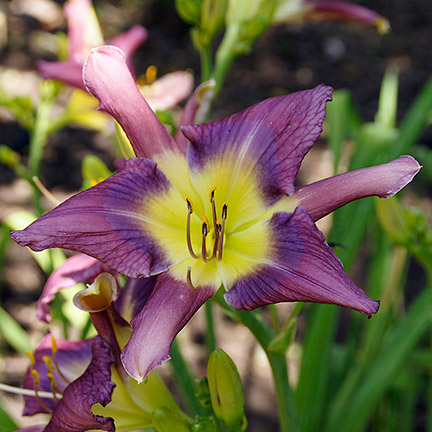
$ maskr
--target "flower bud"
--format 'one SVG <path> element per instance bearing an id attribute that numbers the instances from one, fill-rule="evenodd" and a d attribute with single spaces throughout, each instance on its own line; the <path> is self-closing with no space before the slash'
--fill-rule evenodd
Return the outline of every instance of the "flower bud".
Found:
<path id="1" fill-rule="evenodd" d="M 208 377 L 210 394 L 213 408 L 215 415 L 221 420 L 225 422 L 229 429 L 232 427 L 240 427 L 244 416 L 244 411 L 245 399 L 241 381 L 237 368 L 232 360 L 221 348 L 211 353 L 208 364 Z"/>
<path id="2" fill-rule="evenodd" d="M 201 21 L 202 0 L 176 0 L 175 4 L 177 12 L 182 20 L 190 24 L 196 25 L 200 25 Z"/>
<path id="3" fill-rule="evenodd" d="M 200 26 L 201 32 L 201 38 L 203 45 L 208 45 L 220 31 L 224 25 L 227 6 L 227 0 L 204 0 L 202 5 L 201 22 Z"/>
<path id="4" fill-rule="evenodd" d="M 161 407 L 152 412 L 152 420 L 154 428 L 159 432 L 192 432 L 187 422 L 180 415 L 169 409 L 165 407 Z"/>

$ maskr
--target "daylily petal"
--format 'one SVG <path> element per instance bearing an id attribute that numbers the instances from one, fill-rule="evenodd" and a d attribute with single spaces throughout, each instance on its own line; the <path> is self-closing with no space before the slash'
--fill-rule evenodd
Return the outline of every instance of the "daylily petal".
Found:
<path id="1" fill-rule="evenodd" d="M 270 222 L 274 237 L 274 249 L 272 261 L 262 265 L 260 269 L 253 274 L 238 281 L 230 291 L 225 296 L 226 301 L 232 306 L 238 309 L 251 310 L 263 305 L 286 301 L 300 301 L 336 304 L 357 310 L 369 316 L 377 312 L 380 302 L 369 299 L 362 290 L 357 287 L 345 272 L 339 258 L 327 244 L 323 235 L 316 227 L 310 217 L 302 208 L 298 207 L 293 214 L 281 212 L 274 215 Z"/>
<path id="2" fill-rule="evenodd" d="M 300 0 L 295 1 L 289 0 L 283 0 L 279 2 L 271 21 L 276 24 L 279 23 L 304 20 L 316 21 L 325 20 L 351 21 L 375 25 L 380 32 L 385 34 L 389 29 L 389 21 L 375 12 L 362 6 L 348 2 L 319 0 L 306 1 Z"/>
<path id="3" fill-rule="evenodd" d="M 83 69 L 83 79 L 88 91 L 100 101 L 99 109 L 108 113 L 117 120 L 124 130 L 134 149 L 136 156 L 155 159 L 155 156 L 166 151 L 178 152 L 177 144 L 157 118 L 141 94 L 126 64 L 124 54 L 119 48 L 112 46 L 103 46 L 91 50 Z"/>
<path id="4" fill-rule="evenodd" d="M 313 89 L 302 91 L 285 96 L 271 98 L 220 121 L 192 126 L 182 126 L 182 132 L 191 142 L 188 155 L 190 167 L 198 170 L 210 161 L 219 160 L 235 161 L 237 167 L 234 171 L 244 176 L 253 171 L 257 174 L 259 182 L 263 185 L 264 195 L 274 201 L 274 195 L 279 197 L 281 192 L 290 195 L 294 192 L 294 181 L 303 158 L 320 135 L 325 114 L 326 102 L 331 99 L 332 88 L 320 85 Z"/>
<path id="5" fill-rule="evenodd" d="M 141 278 L 136 279 L 128 278 L 125 286 L 121 291 L 119 296 L 114 304 L 117 311 L 127 322 L 130 322 L 142 309 L 151 295 L 157 279 L 156 275 L 151 277 Z"/>
<path id="6" fill-rule="evenodd" d="M 113 418 L 96 416 L 91 410 L 92 405 L 99 403 L 105 407 L 110 401 L 115 385 L 111 380 L 111 366 L 114 361 L 109 347 L 100 337 L 96 337 L 93 342 L 92 347 L 92 359 L 90 364 L 83 375 L 67 386 L 64 392 L 63 397 L 58 403 L 45 432 L 80 432 L 93 429 L 109 431 L 115 431 Z"/>
<path id="7" fill-rule="evenodd" d="M 61 373 L 56 369 L 53 373 L 59 390 L 63 391 L 69 383 L 73 381 L 83 373 L 88 366 L 91 360 L 91 350 L 92 340 L 87 340 L 75 342 L 56 338 L 57 351 L 55 355 Z M 47 374 L 47 366 L 43 359 L 44 356 L 52 358 L 53 354 L 51 338 L 51 334 L 47 334 L 41 342 L 34 353 L 35 363 L 33 367 L 39 374 L 41 388 L 45 391 L 51 392 L 51 386 Z M 35 397 L 24 396 L 25 404 L 23 415 L 28 416 L 38 413 L 46 413 L 47 411 L 39 403 Z M 30 389 L 34 389 L 34 382 L 31 373 L 31 368 L 26 373 L 24 380 L 24 388 Z M 42 398 L 43 402 L 52 409 L 56 406 L 57 402 L 51 399 Z"/>
<path id="8" fill-rule="evenodd" d="M 150 85 L 146 85 L 141 88 L 141 91 L 147 102 L 153 111 L 164 110 L 174 107 L 188 96 L 189 96 L 193 89 L 194 81 L 192 74 L 190 72 L 182 71 L 178 71 L 166 74 Z"/>
<path id="9" fill-rule="evenodd" d="M 213 96 L 213 92 L 216 85 L 215 81 L 213 78 L 200 84 L 195 90 L 189 98 L 183 110 L 180 122 L 180 125 L 186 125 L 199 124 L 203 122 L 207 113 Z M 184 136 L 180 128 L 178 128 L 176 136 L 176 141 L 180 149 L 181 149 L 185 154 L 189 143 L 188 139 Z"/>
<path id="10" fill-rule="evenodd" d="M 392 196 L 410 182 L 419 171 L 421 167 L 413 157 L 409 156 L 402 156 L 390 162 L 385 164 L 356 170 L 335 176 L 304 186 L 297 188 L 293 196 L 301 207 L 307 211 L 314 221 L 319 219 L 348 203 L 357 199 L 369 196 L 377 196 L 381 198 L 387 198 Z"/>
<path id="11" fill-rule="evenodd" d="M 71 287 L 81 282 L 85 282 L 91 280 L 99 274 L 108 271 L 107 267 L 102 263 L 94 258 L 83 254 L 79 254 L 68 258 L 61 266 L 54 270 L 48 279 L 43 289 L 43 291 L 38 301 L 37 308 L 37 316 L 39 320 L 50 322 L 51 318 L 49 311 L 49 305 L 54 299 L 57 292 L 64 288 Z"/>
<path id="12" fill-rule="evenodd" d="M 117 36 L 106 44 L 108 45 L 112 45 L 117 47 L 123 51 L 126 57 L 126 61 L 130 70 L 133 71 L 132 58 L 133 55 L 140 45 L 145 42 L 148 37 L 148 31 L 143 27 L 139 25 L 135 25 L 125 32 Z"/>
<path id="13" fill-rule="evenodd" d="M 69 0 L 65 5 L 64 10 L 64 14 L 67 20 L 68 28 L 68 38 L 69 60 L 76 62 L 82 65 L 86 53 L 93 47 L 103 44 L 103 37 L 101 31 L 91 0 Z"/>
<path id="14" fill-rule="evenodd" d="M 45 79 L 53 79 L 61 81 L 74 87 L 79 88 L 85 91 L 86 90 L 83 82 L 82 75 L 82 64 L 73 61 L 59 62 L 37 61 L 37 68 L 41 76 Z"/>
<path id="15" fill-rule="evenodd" d="M 130 322 L 134 330 L 128 343 L 122 353 L 122 362 L 127 372 L 139 382 L 143 381 L 151 370 L 170 358 L 169 349 L 176 335 L 184 326 L 203 303 L 214 294 L 214 289 L 203 286 L 193 289 L 185 282 L 177 280 L 165 272 L 157 278 L 156 284 L 151 296 L 141 312 Z"/>
<path id="16" fill-rule="evenodd" d="M 24 230 L 11 232 L 12 238 L 22 246 L 29 246 L 32 250 L 39 251 L 47 248 L 60 247 L 80 252 L 94 257 L 121 274 L 134 278 L 159 273 L 165 270 L 171 265 L 147 230 L 148 216 L 142 212 L 143 204 L 166 192 L 169 185 L 167 178 L 156 166 L 154 162 L 147 159 L 134 158 L 128 161 L 125 168 L 103 182 L 72 197 L 40 218 Z"/>

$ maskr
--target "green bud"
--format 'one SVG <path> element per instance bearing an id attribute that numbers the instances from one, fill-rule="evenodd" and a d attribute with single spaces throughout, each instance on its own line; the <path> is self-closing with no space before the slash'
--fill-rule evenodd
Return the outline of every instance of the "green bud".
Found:
<path id="1" fill-rule="evenodd" d="M 223 27 L 225 20 L 227 5 L 228 0 L 204 0 L 202 5 L 201 22 L 200 26 L 201 32 L 201 40 L 204 46 L 209 45 L 216 35 L 220 32 Z"/>
<path id="2" fill-rule="evenodd" d="M 183 417 L 168 408 L 164 407 L 160 407 L 154 411 L 151 416 L 152 417 L 153 427 L 159 432 L 191 432 L 189 425 Z"/>
<path id="3" fill-rule="evenodd" d="M 82 164 L 83 186 L 85 189 L 93 186 L 99 183 L 112 175 L 111 171 L 107 167 L 101 159 L 94 155 L 86 155 L 83 160 Z"/>
<path id="4" fill-rule="evenodd" d="M 176 8 L 179 15 L 182 20 L 190 24 L 196 25 L 200 26 L 201 20 L 202 0 L 176 0 L 175 3 Z"/>
<path id="5" fill-rule="evenodd" d="M 277 4 L 277 0 L 230 0 L 226 17 L 227 26 L 240 26 L 240 38 L 239 43 L 249 42 L 250 45 L 256 38 L 262 34 L 267 27 L 271 24 L 273 15 Z"/>
<path id="6" fill-rule="evenodd" d="M 245 399 L 241 381 L 237 368 L 232 360 L 221 348 L 211 353 L 208 364 L 208 377 L 211 400 L 215 415 L 227 425 L 229 430 L 233 429 L 238 430 L 242 423 L 244 416 L 244 411 Z"/>
<path id="7" fill-rule="evenodd" d="M 21 158 L 19 154 L 7 146 L 3 145 L 0 145 L 0 163 L 4 165 L 8 166 L 12 168 L 16 167 L 20 162 Z"/>

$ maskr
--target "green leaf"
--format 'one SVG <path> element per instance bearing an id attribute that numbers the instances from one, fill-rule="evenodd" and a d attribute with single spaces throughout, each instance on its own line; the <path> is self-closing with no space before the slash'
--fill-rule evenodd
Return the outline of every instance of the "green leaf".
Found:
<path id="1" fill-rule="evenodd" d="M 15 320 L 12 316 L 1 307 L 0 308 L 0 333 L 3 338 L 18 352 L 23 353 L 28 350 L 32 348 L 29 337 L 27 333 Z"/>
<path id="2" fill-rule="evenodd" d="M 0 405 L 0 432 L 8 432 L 13 430 L 18 429 L 18 426 L 3 408 Z"/>

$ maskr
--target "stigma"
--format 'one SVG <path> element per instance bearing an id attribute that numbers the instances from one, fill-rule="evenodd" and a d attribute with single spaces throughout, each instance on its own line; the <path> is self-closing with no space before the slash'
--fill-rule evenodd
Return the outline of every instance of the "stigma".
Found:
<path id="1" fill-rule="evenodd" d="M 186 240 L 189 253 L 195 259 L 201 259 L 206 263 L 216 260 L 222 261 L 224 243 L 225 227 L 225 223 L 227 216 L 228 203 L 224 202 L 220 210 L 221 222 L 218 221 L 217 210 L 215 199 L 215 193 L 216 187 L 213 187 L 209 193 L 209 199 L 211 206 L 211 216 L 212 224 L 211 226 L 209 220 L 205 214 L 200 215 L 203 221 L 201 225 L 201 249 L 199 254 L 195 252 L 192 244 L 191 235 L 191 217 L 194 212 L 193 204 L 190 198 L 186 198 L 187 212 L 186 235 Z M 210 237 L 208 242 L 206 238 Z"/>

